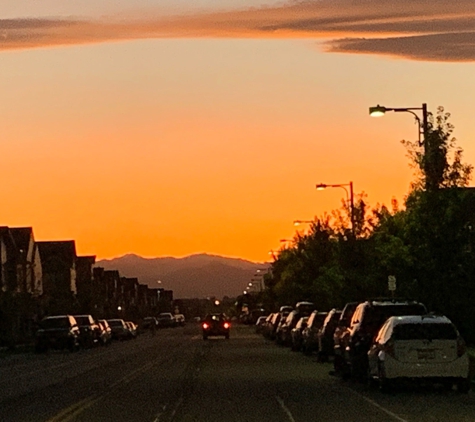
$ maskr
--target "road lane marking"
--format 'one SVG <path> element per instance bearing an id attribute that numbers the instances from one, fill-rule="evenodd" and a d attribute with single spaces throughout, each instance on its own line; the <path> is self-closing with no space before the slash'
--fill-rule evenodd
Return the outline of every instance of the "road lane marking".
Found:
<path id="1" fill-rule="evenodd" d="M 176 403 L 171 414 L 170 418 L 170 422 L 172 422 L 175 416 L 178 409 L 182 403 L 183 401 L 183 397 L 180 397 L 178 401 Z"/>
<path id="2" fill-rule="evenodd" d="M 383 412 L 390 416 L 394 419 L 400 422 L 409 422 L 409 421 L 401 417 L 395 413 L 387 409 L 379 404 L 375 401 L 364 395 L 348 387 L 344 387 L 350 391 L 355 395 L 356 395 Z"/>
<path id="3" fill-rule="evenodd" d="M 279 404 L 284 412 L 288 418 L 290 422 L 296 422 L 292 414 L 285 404 L 283 400 L 278 396 L 276 396 L 276 399 Z"/>
<path id="4" fill-rule="evenodd" d="M 59 413 L 53 417 L 47 420 L 49 421 L 46 422 L 54 422 L 65 421 L 70 420 L 71 416 L 75 416 L 76 415 L 78 410 L 79 410 L 90 401 L 91 401 L 91 397 L 89 397 L 76 403 L 63 410 Z"/>
<path id="5" fill-rule="evenodd" d="M 159 422 L 160 420 L 161 415 L 164 413 L 167 407 L 167 405 L 163 405 L 161 411 L 157 413 L 157 414 L 153 422 Z"/>
<path id="6" fill-rule="evenodd" d="M 108 391 L 99 396 L 95 394 L 90 396 L 85 399 L 80 401 L 65 409 L 48 420 L 47 422 L 68 422 L 100 400 L 110 395 L 117 389 L 129 383 L 150 369 L 155 365 L 155 360 L 131 372 L 108 387 Z"/>

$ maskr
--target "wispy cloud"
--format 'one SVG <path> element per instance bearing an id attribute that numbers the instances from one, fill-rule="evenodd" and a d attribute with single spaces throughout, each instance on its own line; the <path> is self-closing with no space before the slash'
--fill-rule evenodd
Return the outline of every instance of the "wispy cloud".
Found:
<path id="1" fill-rule="evenodd" d="M 320 40 L 325 51 L 333 52 L 387 55 L 416 60 L 445 61 L 475 61 L 475 2 L 471 0 L 455 0 L 449 3 L 441 0 L 362 0 L 357 2 L 353 0 L 321 0 L 317 1 L 294 1 L 277 6 L 256 8 L 236 11 L 209 13 L 168 17 L 151 15 L 138 19 L 105 19 L 99 20 L 53 19 L 20 19 L 0 20 L 0 50 L 31 48 L 151 38 L 216 37 L 247 38 L 307 38 Z"/>

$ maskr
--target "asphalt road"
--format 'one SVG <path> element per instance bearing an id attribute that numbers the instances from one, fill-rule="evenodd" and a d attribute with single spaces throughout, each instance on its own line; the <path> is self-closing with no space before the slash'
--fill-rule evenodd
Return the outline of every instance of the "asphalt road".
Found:
<path id="1" fill-rule="evenodd" d="M 251 327 L 233 327 L 230 340 L 215 337 L 203 342 L 197 325 L 189 325 L 183 328 L 160 330 L 153 336 L 147 333 L 132 341 L 114 344 L 109 347 L 77 352 L 53 352 L 46 355 L 15 355 L 0 359 L 0 421 L 95 422 L 99 421 L 130 422 L 175 422 L 202 421 L 206 422 L 249 421 L 295 422 L 316 421 L 475 421 L 475 391 L 465 395 L 433 389 L 403 389 L 392 395 L 384 395 L 361 384 L 344 382 L 329 375 L 331 364 L 317 363 L 315 358 L 302 355 L 276 345 L 255 334 Z"/>

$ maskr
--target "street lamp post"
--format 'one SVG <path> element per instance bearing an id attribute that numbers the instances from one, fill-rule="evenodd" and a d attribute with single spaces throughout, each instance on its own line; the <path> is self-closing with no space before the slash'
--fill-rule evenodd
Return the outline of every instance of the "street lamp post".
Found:
<path id="1" fill-rule="evenodd" d="M 419 146 L 424 146 L 425 151 L 427 147 L 428 119 L 427 103 L 423 103 L 421 107 L 394 108 L 389 108 L 382 106 L 378 105 L 374 107 L 369 107 L 369 115 L 375 117 L 379 117 L 384 116 L 387 111 L 402 112 L 407 112 L 412 114 L 415 118 L 418 124 L 419 129 L 418 133 L 419 137 L 418 138 Z M 422 116 L 423 118 L 421 123 L 420 117 L 413 110 L 422 111 Z M 421 134 L 423 136 L 423 140 L 421 143 Z"/>
<path id="2" fill-rule="evenodd" d="M 376 117 L 385 116 L 386 111 L 403 112 L 407 112 L 413 114 L 418 124 L 418 140 L 419 146 L 423 146 L 424 150 L 424 156 L 426 155 L 428 148 L 428 117 L 427 104 L 423 103 L 421 107 L 395 108 L 389 108 L 382 106 L 378 105 L 374 107 L 369 107 L 369 112 L 370 116 Z M 422 123 L 419 116 L 414 111 L 422 111 Z M 423 140 L 421 142 L 421 135 L 423 136 Z"/>
<path id="3" fill-rule="evenodd" d="M 327 184 L 321 183 L 316 185 L 316 190 L 323 190 L 329 187 L 334 188 L 338 187 L 344 189 L 347 197 L 347 202 L 350 206 L 350 213 L 351 227 L 351 231 L 354 238 L 355 234 L 355 218 L 354 201 L 353 182 L 351 181 L 347 184 Z M 347 185 L 350 189 L 350 193 L 348 195 Z"/>

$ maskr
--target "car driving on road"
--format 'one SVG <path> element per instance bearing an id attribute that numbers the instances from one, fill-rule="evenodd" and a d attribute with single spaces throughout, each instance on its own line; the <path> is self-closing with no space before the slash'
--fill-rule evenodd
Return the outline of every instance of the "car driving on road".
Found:
<path id="1" fill-rule="evenodd" d="M 207 340 L 209 336 L 223 336 L 228 340 L 230 335 L 230 330 L 231 324 L 227 319 L 224 314 L 208 314 L 204 319 L 202 323 L 202 331 L 203 339 Z"/>

